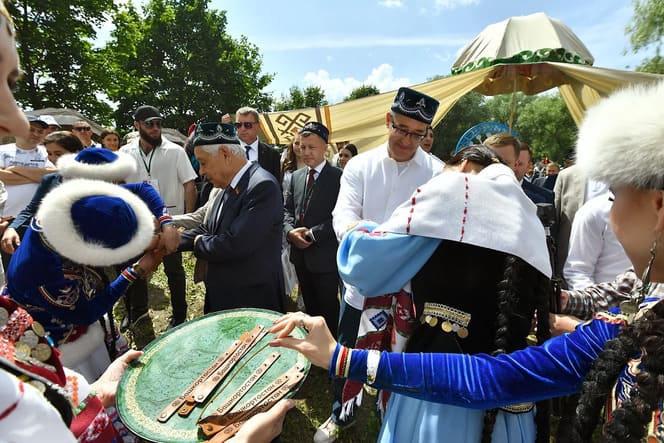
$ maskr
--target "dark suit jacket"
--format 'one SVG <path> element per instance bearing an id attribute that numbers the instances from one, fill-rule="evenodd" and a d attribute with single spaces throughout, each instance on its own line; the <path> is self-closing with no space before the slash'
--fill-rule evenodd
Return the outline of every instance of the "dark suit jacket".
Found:
<path id="1" fill-rule="evenodd" d="M 280 155 L 278 151 L 272 147 L 260 141 L 258 142 L 258 162 L 261 167 L 272 174 L 274 176 L 278 183 L 281 183 L 281 170 Z"/>
<path id="2" fill-rule="evenodd" d="M 540 203 L 547 203 L 554 204 L 554 193 L 547 189 L 532 183 L 524 179 L 521 184 L 524 192 L 535 204 Z"/>
<path id="3" fill-rule="evenodd" d="M 337 272 L 336 253 L 338 245 L 332 225 L 332 213 L 338 196 L 342 171 L 326 162 L 313 187 L 309 205 L 304 214 L 304 218 L 300 222 L 300 215 L 304 210 L 306 182 L 308 175 L 308 168 L 304 167 L 293 173 L 286 199 L 284 215 L 284 230 L 286 234 L 295 228 L 304 227 L 310 228 L 316 240 L 311 246 L 305 249 L 301 249 L 291 246 L 290 260 L 296 267 L 305 269 L 311 273 Z"/>
<path id="4" fill-rule="evenodd" d="M 254 162 L 243 175 L 235 189 L 226 189 L 227 198 L 221 192 L 211 207 L 211 213 L 206 223 L 194 229 L 183 231 L 179 250 L 193 250 L 196 257 L 208 261 L 208 268 L 205 277 L 206 290 L 205 313 L 234 308 L 253 307 L 283 311 L 284 289 L 281 261 L 281 249 L 283 217 L 283 203 L 281 190 L 275 178 Z M 194 246 L 194 238 L 201 236 Z M 221 214 L 217 217 L 222 200 Z"/>

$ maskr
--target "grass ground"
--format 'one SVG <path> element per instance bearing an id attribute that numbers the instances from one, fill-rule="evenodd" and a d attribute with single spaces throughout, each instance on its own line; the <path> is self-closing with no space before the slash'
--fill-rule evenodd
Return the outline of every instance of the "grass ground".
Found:
<path id="1" fill-rule="evenodd" d="M 282 443 L 298 443 L 312 441 L 316 428 L 328 418 L 332 401 L 332 396 L 326 371 L 312 367 L 307 379 L 295 397 L 296 407 L 287 414 L 281 439 Z M 166 331 L 171 311 L 168 287 L 165 275 L 161 267 L 153 274 L 149 287 L 149 298 L 151 322 L 141 322 L 134 337 L 129 337 L 136 348 L 141 349 L 153 339 Z M 375 409 L 375 397 L 364 394 L 364 402 L 358 412 L 355 425 L 345 430 L 337 441 L 343 443 L 376 442 L 380 425 Z M 192 279 L 194 264 L 194 259 L 191 253 L 183 253 L 183 262 L 187 276 L 187 300 L 189 308 L 188 319 L 192 319 L 202 315 L 204 296 L 204 284 L 194 284 Z M 117 303 L 115 311 L 116 320 L 122 318 L 123 310 L 123 303 Z M 288 310 L 296 310 L 295 303 Z"/>

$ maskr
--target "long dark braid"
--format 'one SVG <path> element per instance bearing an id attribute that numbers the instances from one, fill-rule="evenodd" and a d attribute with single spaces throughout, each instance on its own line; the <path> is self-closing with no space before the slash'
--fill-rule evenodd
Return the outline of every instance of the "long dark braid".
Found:
<path id="1" fill-rule="evenodd" d="M 510 324 L 515 314 L 515 309 L 523 296 L 530 296 L 529 292 L 533 292 L 535 309 L 537 313 L 537 339 L 538 345 L 550 338 L 548 312 L 550 280 L 545 276 L 537 272 L 538 278 L 533 282 L 529 279 L 528 284 L 532 283 L 534 287 L 526 287 L 522 277 L 533 271 L 523 260 L 509 254 L 505 260 L 503 279 L 498 283 L 496 329 L 496 333 L 494 341 L 495 349 L 492 354 L 493 356 L 512 351 L 510 340 Z M 537 427 L 537 442 L 548 442 L 549 436 L 548 426 L 549 410 L 548 402 L 540 402 L 537 406 L 537 411 L 535 419 Z M 490 443 L 498 409 L 493 409 L 485 412 L 482 434 L 482 443 Z"/>
<path id="2" fill-rule="evenodd" d="M 590 441 L 594 430 L 597 425 L 601 410 L 619 375 L 627 363 L 642 348 L 644 352 L 641 363 L 641 371 L 636 377 L 636 384 L 630 393 L 629 399 L 613 412 L 611 421 L 605 426 L 605 441 L 618 442 L 639 442 L 643 436 L 645 429 L 658 402 L 664 395 L 664 302 L 661 301 L 644 314 L 642 318 L 625 327 L 616 338 L 607 342 L 604 350 L 594 363 L 583 384 L 573 428 L 575 441 Z"/>
<path id="3" fill-rule="evenodd" d="M 623 402 L 620 408 L 614 411 L 610 421 L 604 428 L 604 441 L 613 442 L 638 443 L 644 436 L 646 428 L 652 417 L 652 413 L 657 407 L 659 402 L 664 396 L 664 301 L 660 301 L 649 310 L 645 312 L 643 317 L 634 324 L 633 332 L 638 348 L 643 351 L 641 362 L 641 371 L 636 377 L 636 383 L 630 394 L 629 399 Z"/>
<path id="4" fill-rule="evenodd" d="M 494 340 L 495 349 L 491 354 L 495 356 L 506 352 L 509 345 L 509 332 L 510 320 L 514 313 L 514 309 L 519 297 L 516 291 L 516 284 L 519 277 L 522 261 L 511 255 L 508 255 L 505 260 L 503 279 L 498 283 L 496 329 L 496 334 Z M 492 409 L 485 412 L 484 417 L 484 423 L 482 433 L 482 443 L 487 443 L 491 442 L 494 427 L 498 409 Z"/>

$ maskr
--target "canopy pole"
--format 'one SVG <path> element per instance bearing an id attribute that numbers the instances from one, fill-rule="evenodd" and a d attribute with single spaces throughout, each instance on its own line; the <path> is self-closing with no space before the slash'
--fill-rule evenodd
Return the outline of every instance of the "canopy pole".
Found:
<path id="1" fill-rule="evenodd" d="M 511 108 L 509 121 L 509 125 L 508 126 L 511 133 L 511 130 L 512 132 L 515 109 L 515 98 L 516 88 L 517 82 L 515 77 L 513 80 L 513 87 L 511 104 Z"/>

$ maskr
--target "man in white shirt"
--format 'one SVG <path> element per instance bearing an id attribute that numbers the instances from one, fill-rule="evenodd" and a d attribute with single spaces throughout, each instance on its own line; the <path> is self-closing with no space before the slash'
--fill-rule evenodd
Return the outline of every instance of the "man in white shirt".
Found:
<path id="1" fill-rule="evenodd" d="M 194 181 L 197 176 L 183 148 L 169 141 L 161 136 L 161 125 L 163 118 L 159 110 L 151 106 L 140 106 L 134 114 L 134 125 L 140 136 L 120 149 L 135 157 L 138 166 L 136 173 L 127 177 L 126 183 L 148 182 L 157 189 L 171 215 L 178 215 L 191 212 L 195 209 L 196 193 Z M 185 298 L 186 286 L 181 252 L 168 251 L 172 253 L 164 257 L 163 263 L 169 286 L 173 314 L 169 326 L 173 327 L 186 320 L 187 307 Z M 142 284 L 134 284 L 125 301 L 129 314 L 124 326 L 132 325 L 147 314 L 147 281 Z"/>
<path id="2" fill-rule="evenodd" d="M 618 241 L 609 223 L 609 213 L 612 206 L 611 193 L 605 193 L 586 202 L 576 213 L 571 229 L 568 256 L 563 269 L 565 279 L 570 290 L 580 290 L 596 284 L 615 280 L 616 276 L 630 267 L 631 263 L 622 246 Z"/>
<path id="3" fill-rule="evenodd" d="M 30 125 L 30 134 L 26 137 L 16 136 L 16 142 L 0 146 L 0 180 L 6 185 L 7 197 L 2 217 L 15 216 L 24 209 L 26 205 L 30 202 L 44 175 L 56 171 L 53 165 L 48 159 L 46 149 L 42 144 L 48 124 L 36 116 L 26 115 Z M 5 270 L 12 255 L 2 252 L 2 259 Z"/>
<path id="4" fill-rule="evenodd" d="M 438 108 L 438 103 L 435 99 L 408 88 L 400 88 L 386 117 L 386 126 L 388 130 L 388 142 L 354 157 L 347 163 L 342 176 L 338 199 L 333 212 L 333 226 L 339 241 L 349 229 L 361 220 L 371 220 L 378 223 L 387 220 L 396 207 L 411 197 L 416 188 L 441 171 L 444 165 L 441 161 L 425 152 L 419 146 Z M 338 339 L 340 343 L 353 346 L 356 339 L 364 298 L 354 287 L 347 285 L 340 312 Z M 341 392 L 344 380 L 333 380 L 333 390 L 335 398 L 332 415 L 318 430 L 313 440 L 317 442 L 331 442 L 337 438 L 340 428 L 352 422 L 352 412 L 342 421 L 341 414 Z"/>

